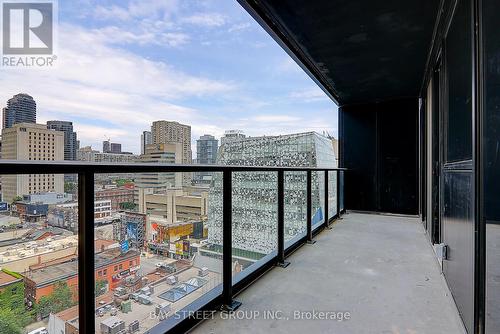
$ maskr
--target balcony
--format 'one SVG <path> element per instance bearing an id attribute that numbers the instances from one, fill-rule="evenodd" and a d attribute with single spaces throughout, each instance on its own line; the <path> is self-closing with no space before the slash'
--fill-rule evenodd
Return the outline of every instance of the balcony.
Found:
<path id="1" fill-rule="evenodd" d="M 147 31 L 139 37 L 148 38 L 147 57 L 123 58 L 123 49 L 112 50 L 112 58 L 96 56 L 94 50 L 108 50 L 107 44 L 135 42 L 130 50 L 141 49 L 143 43 L 128 29 L 137 25 L 123 22 L 124 36 L 119 36 L 115 26 L 107 26 L 94 49 L 83 44 L 99 31 L 92 23 L 82 31 L 64 24 L 64 38 L 77 46 L 67 54 L 83 54 L 85 61 L 65 63 L 67 72 L 51 81 L 25 73 L 5 77 L 5 87 L 18 87 L 12 79 L 58 94 L 45 96 L 45 110 L 55 108 L 62 114 L 75 107 L 75 115 L 85 115 L 89 132 L 101 120 L 100 132 L 108 132 L 107 119 L 101 119 L 100 101 L 113 102 L 105 109 L 129 131 L 136 119 L 153 120 L 152 132 L 143 131 L 142 159 L 127 154 L 99 153 L 86 146 L 80 163 L 39 161 L 64 159 L 62 149 L 57 156 L 14 140 L 33 132 L 61 143 L 64 133 L 52 134 L 46 125 L 14 122 L 15 109 L 5 108 L 1 169 L 3 202 L 0 207 L 6 212 L 9 203 L 20 202 L 15 213 L 39 224 L 29 237 L 43 242 L 29 242 L 11 227 L 12 240 L 0 240 L 2 267 L 9 261 L 9 269 L 0 273 L 15 295 L 0 311 L 19 334 L 48 325 L 50 333 L 88 333 L 117 331 L 122 333 L 243 332 L 452 333 L 487 334 L 500 332 L 498 227 L 500 223 L 500 116 L 500 46 L 498 35 L 499 0 L 341 1 L 305 1 L 237 0 L 243 9 L 260 25 L 338 107 L 338 151 L 333 154 L 333 141 L 308 129 L 322 127 L 323 119 L 313 120 L 323 109 L 309 108 L 293 111 L 298 100 L 315 99 L 315 91 L 279 91 L 282 100 L 253 116 L 255 100 L 261 104 L 261 91 L 225 106 L 225 92 L 233 89 L 223 81 L 195 81 L 194 89 L 172 78 L 168 63 L 151 63 L 159 54 L 168 54 Z M 282 135 L 280 125 L 272 136 L 264 133 L 246 138 L 239 130 L 228 131 L 215 165 L 191 165 L 191 138 L 165 143 L 166 127 L 175 126 L 175 132 L 190 133 L 190 125 L 153 119 L 166 117 L 167 100 L 183 97 L 177 86 L 189 88 L 191 98 L 200 99 L 199 89 L 214 86 L 211 97 L 196 104 L 211 110 L 193 114 L 217 124 L 220 110 L 237 110 L 243 104 L 250 111 L 238 120 L 259 128 L 259 119 L 278 124 L 295 118 L 303 133 Z M 96 179 L 102 187 L 112 173 L 126 179 L 139 173 L 136 184 L 143 189 L 129 195 L 125 209 L 140 205 L 141 216 L 125 212 L 113 232 L 99 230 L 101 222 L 109 220 L 111 203 L 95 203 Z M 60 215 L 68 215 L 70 236 L 40 221 L 42 207 L 18 198 L 44 188 L 63 189 L 64 175 L 71 177 L 78 202 L 59 208 Z M 219 70 L 228 66 L 239 75 L 264 44 L 251 42 L 242 34 L 237 43 L 255 45 L 236 54 L 230 45 L 216 57 L 194 58 L 179 56 L 177 60 L 200 75 L 208 63 L 211 75 L 219 78 Z M 270 68 L 279 67 L 270 55 L 237 91 L 245 95 L 252 84 L 263 83 Z M 160 21 L 145 20 L 140 29 L 165 25 L 155 7 L 141 9 L 134 0 L 126 10 L 153 13 Z M 73 83 L 75 76 L 93 80 L 92 91 L 69 86 L 71 94 L 58 88 L 59 82 Z M 114 20 L 135 17 L 114 5 L 98 11 Z M 220 25 L 204 16 L 191 17 L 198 9 L 187 8 L 188 18 L 178 22 Z M 311 311 L 335 312 L 333 321 L 308 320 Z M 205 197 L 182 193 L 185 188 L 211 185 Z M 127 109 L 142 112 L 120 117 L 125 96 L 133 98 Z M 27 94 L 16 94 L 8 104 L 21 100 L 34 107 L 34 100 Z M 118 90 L 109 95 L 103 87 L 103 73 Z M 280 318 L 295 311 L 305 311 L 301 321 Z M 80 13 L 62 2 L 74 20 L 87 21 Z M 177 197 L 184 199 L 178 220 L 172 212 Z M 220 26 L 226 33 L 246 28 L 244 21 L 229 27 Z M 198 184 L 190 183 L 185 173 L 199 173 Z M 216 36 L 210 31 L 193 30 L 193 36 Z M 262 90 L 288 86 L 283 83 L 261 85 Z M 153 102 L 144 105 L 138 86 Z M 179 113 L 189 112 L 193 106 L 186 100 Z M 138 233 L 138 226 L 153 216 L 157 217 Z M 159 135 L 152 145 L 146 141 L 155 131 Z M 233 38 L 223 35 L 217 48 Z M 212 207 L 209 213 L 203 213 L 204 200 Z M 115 69 L 115 64 L 127 65 L 109 73 L 101 69 Z M 194 215 L 201 221 L 183 224 Z M 283 106 L 281 115 L 267 114 Z M 120 236 L 100 239 L 105 232 Z M 205 50 L 187 53 L 205 56 Z M 200 45 L 209 46 L 212 42 L 199 40 Z M 15 305 L 22 315 L 10 310 Z"/>
<path id="2" fill-rule="evenodd" d="M 333 230 L 326 229 L 315 237 L 316 244 L 303 246 L 286 259 L 292 263 L 288 268 L 273 268 L 250 287 L 236 297 L 243 303 L 233 318 L 223 314 L 217 314 L 194 329 L 191 333 L 375 333 L 466 333 L 433 251 L 417 218 L 368 214 L 349 212 L 333 224 Z M 314 310 L 343 313 L 349 312 L 350 318 L 333 320 L 307 319 L 310 315 L 296 313 L 297 320 L 284 320 L 294 318 L 294 312 L 305 311 L 310 313 Z M 274 312 L 275 320 L 265 313 Z"/>
<path id="3" fill-rule="evenodd" d="M 201 266 L 199 258 L 177 275 L 179 281 L 190 283 L 185 286 L 152 283 L 156 292 L 149 297 L 153 304 L 145 305 L 136 300 L 132 305 L 134 312 L 117 311 L 120 319 L 139 320 L 138 333 L 158 333 L 186 331 L 195 326 L 192 333 L 275 332 L 298 333 L 308 331 L 320 333 L 333 330 L 345 333 L 398 332 L 447 333 L 465 333 L 461 319 L 440 269 L 440 266 L 418 217 L 368 214 L 352 212 L 344 213 L 343 204 L 344 192 L 343 181 L 346 170 L 336 169 L 291 167 L 246 167 L 242 166 L 139 164 L 128 165 L 65 163 L 24 163 L 4 161 L 3 174 L 14 174 L 35 172 L 78 173 L 78 192 L 79 232 L 78 237 L 79 265 L 70 262 L 63 265 L 78 267 L 78 306 L 57 314 L 81 332 L 96 331 L 113 318 L 101 318 L 100 311 L 107 304 L 108 294 L 94 298 L 95 272 L 92 268 L 107 259 L 93 246 L 96 233 L 93 225 L 86 223 L 95 211 L 93 192 L 95 178 L 101 173 L 173 173 L 199 171 L 220 173 L 222 204 L 222 247 L 210 268 L 210 274 L 194 282 L 192 277 Z M 250 237 L 250 230 L 234 232 L 238 227 L 234 223 L 235 177 L 240 173 L 265 176 L 266 182 L 257 184 L 264 189 L 271 187 L 267 194 L 277 199 L 276 234 L 269 237 L 276 242 L 267 253 L 248 264 L 236 249 L 242 248 L 241 240 L 234 236 L 243 234 Z M 302 206 L 290 206 L 293 192 L 298 186 L 301 190 L 307 213 L 303 230 L 292 237 L 284 235 L 290 223 L 285 217 L 290 217 L 288 210 L 296 210 Z M 169 301 L 169 309 L 163 317 L 148 318 L 147 314 L 154 312 L 154 306 L 161 304 L 162 298 Z M 320 205 L 322 212 L 330 213 L 320 221 L 315 221 L 315 205 Z M 314 311 L 323 311 L 328 320 L 314 319 Z M 197 285 L 209 279 L 208 288 L 198 289 Z M 238 262 L 243 270 L 234 270 Z M 313 204 L 316 195 L 321 201 Z"/>

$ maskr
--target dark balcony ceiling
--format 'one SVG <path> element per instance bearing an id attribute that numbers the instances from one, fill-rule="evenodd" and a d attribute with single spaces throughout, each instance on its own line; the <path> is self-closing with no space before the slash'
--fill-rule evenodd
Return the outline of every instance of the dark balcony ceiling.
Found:
<path id="1" fill-rule="evenodd" d="M 243 6 L 301 65 L 325 91 L 341 105 L 372 102 L 404 97 L 417 97 L 420 91 L 440 0 L 369 0 L 239 0 Z"/>

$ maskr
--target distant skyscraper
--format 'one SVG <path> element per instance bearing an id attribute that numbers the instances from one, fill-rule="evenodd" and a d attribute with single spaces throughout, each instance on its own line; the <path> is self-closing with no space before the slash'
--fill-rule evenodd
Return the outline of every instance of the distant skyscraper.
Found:
<path id="1" fill-rule="evenodd" d="M 152 144 L 152 135 L 150 131 L 143 131 L 143 132 L 141 135 L 141 154 L 145 154 L 146 150 L 146 145 Z"/>
<path id="2" fill-rule="evenodd" d="M 119 143 L 111 143 L 110 146 L 111 152 L 109 153 L 115 153 L 117 154 L 122 153 L 121 144 Z"/>
<path id="3" fill-rule="evenodd" d="M 178 123 L 179 122 L 165 121 L 154 121 L 151 128 L 152 140 L 152 144 L 171 143 L 175 142 L 181 144 L 182 152 L 182 158 L 181 163 L 186 164 L 192 164 L 191 133 L 191 126 Z M 191 180 L 191 173 L 183 173 L 184 184 L 190 184 Z"/>
<path id="4" fill-rule="evenodd" d="M 218 146 L 218 140 L 214 136 L 206 134 L 202 136 L 197 140 L 197 164 L 213 164 L 216 162 Z"/>
<path id="5" fill-rule="evenodd" d="M 232 141 L 246 138 L 242 130 L 227 130 L 224 135 L 221 139 L 221 145 L 223 145 L 228 142 L 230 142 Z"/>
<path id="6" fill-rule="evenodd" d="M 107 141 L 103 141 L 103 153 L 114 153 L 118 154 L 122 153 L 121 146 L 121 144 L 119 143 L 113 143 L 108 140 Z"/>
<path id="7" fill-rule="evenodd" d="M 2 128 L 9 128 L 18 123 L 36 123 L 36 103 L 33 98 L 29 95 L 21 93 L 13 96 L 12 98 L 7 101 L 7 107 L 3 109 L 3 124 Z"/>
<path id="8" fill-rule="evenodd" d="M 105 153 L 110 153 L 111 149 L 110 148 L 110 142 L 108 139 L 107 141 L 103 141 L 103 147 L 102 152 Z"/>
<path id="9" fill-rule="evenodd" d="M 201 164 L 215 164 L 216 162 L 218 147 L 218 140 L 214 136 L 205 134 L 197 140 L 197 156 L 196 163 Z M 194 174 L 194 182 L 202 184 L 200 183 L 210 184 L 212 177 L 213 173 L 207 172 L 198 172 Z"/>
<path id="10" fill-rule="evenodd" d="M 53 120 L 51 121 L 47 121 L 47 125 L 48 129 L 64 132 L 64 160 L 76 160 L 76 154 L 78 147 L 77 134 L 73 130 L 73 126 L 72 122 L 64 121 Z"/>
<path id="11" fill-rule="evenodd" d="M 147 192 L 154 193 L 160 193 L 170 188 L 180 187 L 182 182 L 181 173 L 152 172 L 150 173 L 137 173 L 135 179 L 135 191 L 134 200 L 136 204 L 142 203 L 142 198 Z M 139 160 L 136 162 L 145 163 L 161 163 L 170 164 L 181 163 L 182 157 L 182 144 L 175 142 L 170 143 L 150 144 L 146 146 L 145 154 L 141 155 Z"/>

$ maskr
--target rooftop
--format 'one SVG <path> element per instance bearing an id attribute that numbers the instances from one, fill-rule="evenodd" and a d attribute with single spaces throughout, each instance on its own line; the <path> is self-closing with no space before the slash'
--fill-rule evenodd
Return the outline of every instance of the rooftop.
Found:
<path id="1" fill-rule="evenodd" d="M 33 270 L 26 275 L 26 277 L 34 282 L 38 285 L 46 285 L 59 280 L 77 275 L 78 269 L 78 260 L 74 260 L 69 262 L 59 263 L 51 266 Z M 109 264 L 118 262 L 132 257 L 139 256 L 139 252 L 132 250 L 122 254 L 119 249 L 110 249 L 95 255 L 95 267 L 98 268 Z"/>
<path id="2" fill-rule="evenodd" d="M 15 282 L 20 281 L 22 280 L 0 270 L 0 288 L 7 286 Z"/>
<path id="3" fill-rule="evenodd" d="M 63 279 L 66 279 L 77 275 L 78 269 L 78 261 L 72 261 L 54 265 L 49 267 L 31 271 L 26 274 L 26 278 L 32 281 L 38 286 L 48 285 Z"/>
<path id="4" fill-rule="evenodd" d="M 109 264 L 117 262 L 134 257 L 139 257 L 140 253 L 135 250 L 130 250 L 126 253 L 121 253 L 121 250 L 113 248 L 114 249 L 109 249 L 95 255 L 95 267 L 97 268 L 102 267 Z"/>
<path id="5" fill-rule="evenodd" d="M 111 246 L 118 243 L 114 240 L 100 239 L 96 239 L 94 242 L 95 248 L 95 252 L 97 253 L 102 251 L 105 250 Z"/>

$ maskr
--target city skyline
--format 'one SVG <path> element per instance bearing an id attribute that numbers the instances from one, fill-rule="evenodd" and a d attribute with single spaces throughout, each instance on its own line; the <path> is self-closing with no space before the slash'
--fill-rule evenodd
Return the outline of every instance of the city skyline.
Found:
<path id="1" fill-rule="evenodd" d="M 151 131 L 144 130 L 137 134 L 140 137 L 139 152 L 132 152 L 122 151 L 121 140 L 122 139 L 108 138 L 94 146 L 94 144 L 87 145 L 84 143 L 78 147 L 76 147 L 76 143 L 81 141 L 77 139 L 77 131 L 73 131 L 73 125 L 76 129 L 79 125 L 71 120 L 59 120 L 52 119 L 45 122 L 39 122 L 36 115 L 33 123 L 46 125 L 50 129 L 65 132 L 69 131 L 71 135 L 71 142 L 70 146 L 75 150 L 74 155 L 74 159 L 70 159 L 66 157 L 68 148 L 67 148 L 65 143 L 65 160 L 78 160 L 76 157 L 76 151 L 81 148 L 92 147 L 92 149 L 104 153 L 110 153 L 142 155 L 143 136 L 147 132 L 151 135 Z M 208 135 L 214 137 L 218 142 L 220 139 L 220 145 L 224 144 L 223 139 L 230 135 L 234 135 L 233 132 L 241 133 L 242 136 L 247 136 L 245 130 L 225 129 L 223 133 L 218 137 L 212 134 L 204 133 L 197 137 L 191 136 L 191 156 L 194 162 L 197 156 L 198 141 Z M 155 123 L 176 123 L 185 126 L 192 128 L 190 124 L 183 125 L 175 120 L 154 120 L 149 128 L 152 129 Z M 32 95 L 24 93 L 19 93 L 14 95 L 15 96 L 7 101 L 9 101 L 16 97 L 21 95 L 30 97 L 36 106 L 35 115 L 37 110 L 36 100 Z M 112 146 L 119 147 L 119 151 L 113 152 Z M 109 142 L 110 147 L 106 151 L 105 144 Z M 292 133 L 279 133 L 278 135 L 288 135 Z M 275 135 L 277 134 L 263 134 L 266 135 Z M 3 124 L 3 114 L 1 123 Z M 248 136 L 251 137 L 259 137 L 257 136 Z M 314 132 L 320 132 L 312 130 Z M 2 109 L 7 109 L 6 107 Z"/>
<path id="2" fill-rule="evenodd" d="M 44 70 L 5 71 L 0 79 L 0 101 L 4 102 L 18 92 L 32 94 L 38 104 L 38 117 L 40 124 L 52 119 L 73 121 L 82 146 L 92 145 L 96 149 L 106 137 L 121 142 L 126 151 L 140 152 L 139 136 L 156 119 L 174 120 L 192 126 L 192 148 L 195 153 L 196 139 L 206 132 L 220 138 L 227 129 L 244 129 L 249 136 L 272 135 L 314 130 L 318 132 L 327 131 L 336 135 L 336 106 L 316 85 L 236 2 L 203 2 L 147 1 L 111 2 L 106 5 L 89 0 L 59 4 L 59 40 L 58 63 L 57 68 Z"/>

